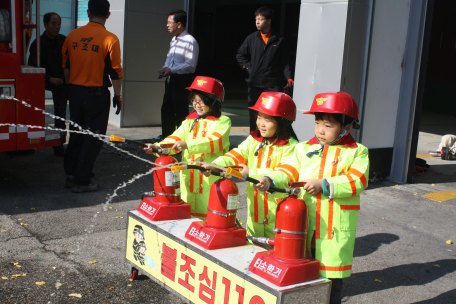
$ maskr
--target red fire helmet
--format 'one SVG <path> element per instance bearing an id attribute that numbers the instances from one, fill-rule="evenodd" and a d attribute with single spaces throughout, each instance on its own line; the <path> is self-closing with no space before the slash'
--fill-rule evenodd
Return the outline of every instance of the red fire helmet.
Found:
<path id="1" fill-rule="evenodd" d="M 310 111 L 306 111 L 302 114 L 314 114 L 315 112 L 330 113 L 337 113 L 344 114 L 353 118 L 359 123 L 359 116 L 358 109 L 357 105 L 353 99 L 348 93 L 342 92 L 330 92 L 328 93 L 321 93 L 316 95 L 312 105 Z"/>
<path id="2" fill-rule="evenodd" d="M 248 108 L 268 115 L 275 116 L 283 117 L 292 121 L 295 121 L 296 117 L 296 106 L 294 102 L 290 96 L 284 93 L 278 92 L 263 92 L 258 99 L 256 103 L 253 107 Z"/>
<path id="3" fill-rule="evenodd" d="M 224 100 L 224 95 L 225 93 L 223 85 L 219 80 L 211 77 L 201 76 L 197 76 L 194 80 L 191 86 L 186 88 L 187 89 L 191 91 L 193 90 L 197 90 L 211 94 L 214 96 L 209 96 L 220 100 L 222 103 Z"/>

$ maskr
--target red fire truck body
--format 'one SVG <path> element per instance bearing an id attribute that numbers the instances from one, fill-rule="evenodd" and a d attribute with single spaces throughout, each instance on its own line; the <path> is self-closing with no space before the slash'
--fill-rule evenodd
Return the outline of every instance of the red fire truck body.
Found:
<path id="1" fill-rule="evenodd" d="M 37 54 L 30 54 L 30 56 L 37 56 L 37 64 L 40 65 L 39 56 L 40 21 L 31 19 L 32 11 L 35 16 L 39 16 L 39 0 L 0 0 L 0 124 L 7 123 L 17 125 L 45 126 L 45 116 L 34 108 L 45 109 L 45 68 L 27 66 L 27 51 L 33 39 L 32 33 L 34 32 L 37 40 Z M 61 132 L 21 126 L 0 126 L 0 151 L 9 151 L 39 149 L 60 145 L 65 142 L 65 135 Z M 14 97 L 31 105 L 31 107 L 26 107 L 20 102 L 7 98 Z M 33 12 L 32 8 L 36 8 Z"/>

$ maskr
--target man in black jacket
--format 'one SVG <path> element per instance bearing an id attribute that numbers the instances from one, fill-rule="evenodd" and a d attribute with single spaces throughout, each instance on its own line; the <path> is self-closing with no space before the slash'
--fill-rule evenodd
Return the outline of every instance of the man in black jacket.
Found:
<path id="1" fill-rule="evenodd" d="M 65 40 L 66 36 L 59 34 L 61 26 L 61 17 L 56 13 L 46 13 L 43 17 L 43 22 L 46 30 L 40 37 L 40 66 L 46 69 L 45 78 L 45 89 L 51 91 L 53 96 L 54 110 L 54 114 L 59 117 L 66 118 L 67 94 L 62 65 L 62 47 Z M 28 65 L 33 66 L 37 66 L 36 57 L 36 40 L 31 44 L 30 51 L 30 56 L 28 61 Z M 63 156 L 65 152 L 63 145 L 54 147 L 54 155 Z M 55 119 L 54 123 L 56 128 L 65 129 L 66 127 L 65 122 L 58 119 Z"/>
<path id="2" fill-rule="evenodd" d="M 274 11 L 267 7 L 261 7 L 255 13 L 255 20 L 258 31 L 248 36 L 237 52 L 236 58 L 241 67 L 249 73 L 249 78 L 247 79 L 248 89 L 248 107 L 254 106 L 262 92 L 269 91 L 279 92 L 284 90 L 280 87 L 281 74 L 288 80 L 288 84 L 291 88 L 294 83 L 292 77 L 292 73 L 289 64 L 289 53 L 287 43 L 283 36 L 278 33 L 271 30 L 271 22 L 273 17 Z M 249 109 L 250 119 L 250 131 L 256 130 L 256 111 Z"/>

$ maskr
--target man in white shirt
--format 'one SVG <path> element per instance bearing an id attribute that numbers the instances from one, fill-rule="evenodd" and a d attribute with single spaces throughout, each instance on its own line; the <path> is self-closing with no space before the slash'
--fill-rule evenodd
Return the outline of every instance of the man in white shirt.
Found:
<path id="1" fill-rule="evenodd" d="M 165 86 L 165 92 L 161 109 L 162 131 L 161 139 L 165 138 L 173 133 L 177 127 L 179 127 L 188 114 L 188 92 L 185 88 L 190 86 L 195 76 L 195 71 L 198 59 L 199 49 L 197 41 L 186 31 L 187 15 L 185 11 L 181 10 L 174 10 L 169 13 L 167 25 L 168 31 L 173 37 L 170 43 L 170 47 L 165 64 L 159 71 L 159 78 L 166 77 Z"/>

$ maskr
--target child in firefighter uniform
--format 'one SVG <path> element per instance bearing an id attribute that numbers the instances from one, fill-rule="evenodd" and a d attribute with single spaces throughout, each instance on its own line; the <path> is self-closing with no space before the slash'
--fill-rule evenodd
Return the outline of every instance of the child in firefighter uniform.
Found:
<path id="1" fill-rule="evenodd" d="M 359 128 L 358 107 L 349 94 L 342 92 L 324 93 L 316 95 L 310 110 L 303 114 L 315 114 L 315 136 L 311 140 L 297 144 L 294 153 L 281 161 L 298 169 L 299 173 L 299 181 L 307 182 L 299 198 L 305 201 L 309 209 L 308 251 L 315 258 L 320 261 L 320 275 L 332 279 L 331 303 L 341 303 L 342 278 L 349 277 L 351 272 L 358 214 L 360 207 L 360 194 L 367 186 L 369 167 L 368 149 L 364 146 L 355 142 L 349 132 L 354 128 Z M 287 187 L 287 183 L 291 180 L 288 175 L 277 172 L 273 172 L 267 177 L 272 179 L 277 187 Z M 261 181 L 268 179 L 262 177 Z"/>
<path id="2" fill-rule="evenodd" d="M 213 163 L 220 166 L 229 166 L 238 165 L 243 167 L 242 173 L 253 178 L 260 177 L 274 171 L 281 171 L 294 181 L 298 179 L 298 171 L 291 166 L 282 164 L 281 159 L 285 156 L 293 153 L 293 146 L 298 143 L 297 137 L 291 126 L 296 117 L 296 107 L 294 102 L 287 94 L 276 92 L 264 92 L 260 96 L 255 105 L 249 108 L 258 112 L 256 120 L 258 130 L 252 131 L 246 140 L 220 158 L 216 159 Z M 247 233 L 252 236 L 273 238 L 274 234 L 276 209 L 277 205 L 286 195 L 279 193 L 272 194 L 258 191 L 253 184 L 247 182 L 247 204 L 248 208 L 247 227 Z"/>
<path id="3" fill-rule="evenodd" d="M 197 76 L 191 86 L 187 89 L 191 91 L 189 95 L 189 101 L 192 103 L 195 110 L 189 114 L 178 129 L 171 135 L 158 144 L 174 144 L 170 151 L 170 155 L 174 154 L 178 152 L 182 152 L 182 162 L 192 162 L 196 161 L 207 162 L 211 162 L 228 151 L 230 146 L 229 137 L 231 126 L 231 121 L 229 117 L 221 114 L 221 105 L 224 99 L 224 87 L 220 81 L 211 77 Z M 220 177 L 214 176 L 204 177 L 199 170 L 190 169 L 181 171 L 180 175 L 181 189 L 181 196 L 184 201 L 191 205 L 191 215 L 204 220 L 206 218 L 210 187 Z M 154 153 L 151 148 L 155 149 L 160 148 L 156 145 L 148 144 L 149 148 L 144 148 L 148 154 Z"/>

